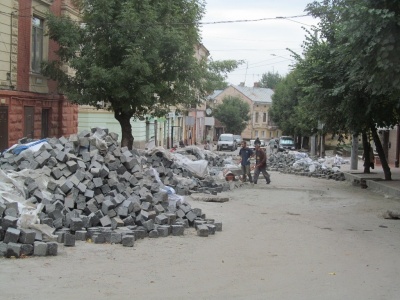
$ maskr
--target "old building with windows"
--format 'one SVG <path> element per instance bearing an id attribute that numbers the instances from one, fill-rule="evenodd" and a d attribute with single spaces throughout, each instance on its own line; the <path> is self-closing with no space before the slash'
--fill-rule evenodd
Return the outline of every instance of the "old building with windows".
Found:
<path id="1" fill-rule="evenodd" d="M 57 83 L 49 80 L 40 74 L 41 62 L 51 57 L 57 48 L 56 44 L 50 41 L 46 33 L 46 14 L 49 10 L 58 15 L 65 14 L 72 15 L 76 13 L 70 0 L 1 0 L 0 5 L 0 36 L 3 45 L 0 49 L 0 151 L 10 147 L 24 137 L 35 139 L 66 136 L 77 132 L 78 116 L 77 106 L 71 104 L 63 95 L 58 92 Z"/>
<path id="2" fill-rule="evenodd" d="M 273 90 L 266 88 L 260 88 L 257 83 L 252 87 L 247 87 L 243 84 L 237 85 L 231 85 L 224 90 L 216 92 L 211 98 L 214 106 L 222 103 L 225 97 L 231 96 L 232 97 L 237 97 L 249 104 L 251 118 L 247 126 L 241 135 L 243 139 L 248 140 L 254 139 L 258 137 L 266 141 L 280 136 L 281 132 L 278 127 L 274 124 L 269 116 L 269 110 L 272 104 L 272 100 Z M 216 125 L 216 136 L 222 133 L 227 132 L 225 128 L 220 128 Z"/>

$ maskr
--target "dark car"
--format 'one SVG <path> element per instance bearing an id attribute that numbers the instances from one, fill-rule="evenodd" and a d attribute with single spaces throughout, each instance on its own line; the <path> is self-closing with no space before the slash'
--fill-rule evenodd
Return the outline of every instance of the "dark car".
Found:
<path id="1" fill-rule="evenodd" d="M 288 136 L 281 136 L 279 139 L 277 147 L 279 152 L 294 150 L 296 149 L 294 140 L 292 137 Z"/>

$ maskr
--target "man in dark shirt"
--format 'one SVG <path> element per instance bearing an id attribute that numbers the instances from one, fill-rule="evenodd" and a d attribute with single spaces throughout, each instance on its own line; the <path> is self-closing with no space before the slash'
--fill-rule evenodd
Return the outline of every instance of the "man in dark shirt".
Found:
<path id="1" fill-rule="evenodd" d="M 262 148 L 261 150 L 260 144 L 255 144 L 255 148 L 256 162 L 254 172 L 254 184 L 257 184 L 258 178 L 261 171 L 266 181 L 267 184 L 271 183 L 270 176 L 266 170 L 266 161 L 267 157 L 265 152 Z"/>
<path id="2" fill-rule="evenodd" d="M 254 154 L 254 153 L 251 149 L 247 148 L 247 144 L 246 141 L 243 141 L 242 143 L 242 147 L 239 152 L 239 156 L 241 157 L 241 168 L 243 176 L 243 182 L 246 182 L 246 176 L 248 176 L 249 180 L 251 183 L 253 182 L 252 177 L 250 171 L 250 159 Z"/>

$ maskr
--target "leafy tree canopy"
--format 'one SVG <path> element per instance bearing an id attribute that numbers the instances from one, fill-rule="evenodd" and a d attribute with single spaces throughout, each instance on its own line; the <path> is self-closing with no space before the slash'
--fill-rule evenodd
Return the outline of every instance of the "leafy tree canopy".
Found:
<path id="1" fill-rule="evenodd" d="M 58 81 L 60 88 L 72 102 L 96 106 L 101 100 L 108 103 L 116 118 L 120 122 L 122 131 L 122 144 L 131 148 L 133 141 L 130 122 L 131 117 L 140 117 L 146 114 L 157 116 L 165 115 L 170 105 L 174 105 L 195 101 L 204 97 L 207 93 L 204 79 L 207 73 L 207 66 L 204 60 L 199 63 L 194 56 L 194 47 L 200 42 L 198 23 L 204 14 L 205 2 L 201 0 L 188 1 L 184 0 L 143 0 L 139 1 L 125 0 L 76 0 L 81 14 L 81 24 L 65 16 L 48 15 L 49 37 L 59 44 L 58 54 L 59 60 L 49 61 L 43 67 L 43 74 Z M 65 64 L 73 72 L 65 73 Z"/>
<path id="2" fill-rule="evenodd" d="M 213 61 L 211 58 L 207 63 L 208 70 L 208 74 L 206 78 L 206 90 L 211 93 L 215 90 L 223 90 L 228 87 L 228 83 L 226 81 L 228 73 L 234 70 L 239 66 L 245 62 L 242 60 L 233 60 Z"/>
<path id="3" fill-rule="evenodd" d="M 277 72 L 275 73 L 269 72 L 263 74 L 261 79 L 259 83 L 260 83 L 260 87 L 265 88 L 269 88 L 274 90 L 279 83 L 283 80 L 283 77 Z"/>
<path id="4" fill-rule="evenodd" d="M 247 123 L 250 119 L 250 107 L 248 103 L 243 101 L 241 98 L 229 96 L 224 98 L 222 103 L 216 106 L 213 113 L 214 117 L 224 124 L 227 128 L 230 133 L 240 135 L 246 127 Z"/>

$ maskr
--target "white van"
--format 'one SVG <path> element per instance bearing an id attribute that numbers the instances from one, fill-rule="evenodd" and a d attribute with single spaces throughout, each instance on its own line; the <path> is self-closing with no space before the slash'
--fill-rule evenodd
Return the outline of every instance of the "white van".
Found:
<path id="1" fill-rule="evenodd" d="M 217 144 L 217 151 L 220 151 L 226 149 L 233 151 L 237 149 L 237 144 L 233 134 L 221 134 L 219 137 Z"/>

